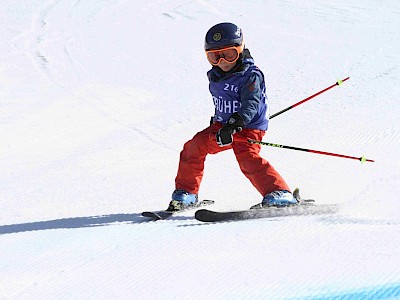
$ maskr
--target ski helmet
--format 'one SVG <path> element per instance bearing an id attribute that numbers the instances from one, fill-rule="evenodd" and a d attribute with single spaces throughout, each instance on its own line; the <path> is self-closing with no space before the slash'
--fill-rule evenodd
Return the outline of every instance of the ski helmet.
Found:
<path id="1" fill-rule="evenodd" d="M 205 40 L 205 50 L 208 50 L 222 48 L 228 46 L 236 46 L 234 45 L 241 46 L 243 43 L 243 34 L 241 29 L 237 25 L 230 23 L 220 23 L 215 25 L 209 29 L 206 35 Z"/>

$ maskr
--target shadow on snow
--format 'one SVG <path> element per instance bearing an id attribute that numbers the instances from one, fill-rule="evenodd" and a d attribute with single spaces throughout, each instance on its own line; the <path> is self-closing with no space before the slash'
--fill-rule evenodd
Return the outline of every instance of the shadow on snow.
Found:
<path id="1" fill-rule="evenodd" d="M 56 229 L 70 229 L 94 227 L 107 226 L 116 223 L 120 223 L 137 224 L 147 222 L 155 222 L 147 218 L 141 216 L 141 213 L 134 213 L 130 214 L 115 214 L 95 216 L 84 217 L 66 218 L 53 220 L 7 225 L 0 225 L 0 235 L 6 234 L 27 232 L 36 231 Z M 317 216 L 316 222 L 328 224 L 348 224 L 371 225 L 400 225 L 400 222 L 392 220 L 380 220 L 361 219 L 336 216 L 323 217 Z M 197 222 L 193 223 L 189 222 L 188 224 L 177 223 L 177 227 L 187 227 L 227 223 L 225 222 L 205 222 L 207 223 Z M 171 221 L 194 221 L 194 216 L 174 216 L 174 217 L 167 220 Z M 269 218 L 265 219 L 257 219 L 271 222 L 272 221 L 281 221 L 283 218 Z M 238 221 L 226 221 L 234 223 Z M 159 222 L 163 222 L 161 219 Z"/>
<path id="2" fill-rule="evenodd" d="M 135 213 L 131 214 L 116 214 L 96 216 L 83 217 L 67 218 L 52 220 L 18 224 L 4 225 L 0 226 L 0 235 L 5 234 L 26 232 L 35 231 L 55 229 L 67 229 L 82 228 L 104 226 L 110 225 L 112 223 L 122 222 L 133 223 L 139 223 L 146 222 L 149 220 L 142 217 L 141 214 Z"/>

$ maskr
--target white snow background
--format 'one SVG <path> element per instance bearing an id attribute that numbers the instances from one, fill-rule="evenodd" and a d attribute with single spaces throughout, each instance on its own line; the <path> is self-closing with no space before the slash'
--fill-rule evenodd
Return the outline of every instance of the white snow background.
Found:
<path id="1" fill-rule="evenodd" d="M 381 1 L 375 0 L 324 1 L 304 0 L 249 1 L 165 0 L 152 1 L 100 0 L 2 0 L 0 14 L 0 299 L 400 299 L 400 208 L 399 184 L 400 110 L 400 3 L 396 0 Z M 209 68 L 203 49 L 204 34 L 214 23 L 232 21 L 243 28 L 246 45 L 265 74 L 272 113 L 279 111 L 349 76 L 348 81 L 273 119 L 263 141 L 375 159 L 372 163 L 275 148 L 263 147 L 262 153 L 280 172 L 292 188 L 300 187 L 303 197 L 316 199 L 321 203 L 341 203 L 340 213 L 330 216 L 309 216 L 207 224 L 195 220 L 191 211 L 165 221 L 147 222 L 139 215 L 142 211 L 166 208 L 173 190 L 180 152 L 184 143 L 208 124 L 213 108 L 206 73 Z M 232 152 L 228 151 L 208 158 L 199 198 L 216 199 L 214 210 L 244 209 L 261 201 L 261 197 L 241 173 Z"/>

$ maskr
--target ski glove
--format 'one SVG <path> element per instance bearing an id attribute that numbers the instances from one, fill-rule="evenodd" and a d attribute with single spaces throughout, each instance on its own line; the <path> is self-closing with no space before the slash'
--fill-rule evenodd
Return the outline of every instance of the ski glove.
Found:
<path id="1" fill-rule="evenodd" d="M 216 138 L 217 144 L 221 147 L 227 146 L 233 143 L 233 136 L 236 132 L 240 132 L 244 127 L 244 122 L 242 116 L 238 113 L 233 113 L 230 117 L 227 123 L 222 126 L 216 135 Z"/>

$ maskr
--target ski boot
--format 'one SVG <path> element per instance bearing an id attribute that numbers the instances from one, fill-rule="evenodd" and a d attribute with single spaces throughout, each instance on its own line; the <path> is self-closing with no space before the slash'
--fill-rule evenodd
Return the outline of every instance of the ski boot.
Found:
<path id="1" fill-rule="evenodd" d="M 179 211 L 184 210 L 192 206 L 195 206 L 198 202 L 198 195 L 189 193 L 184 190 L 180 189 L 177 189 L 173 192 L 172 196 L 172 200 L 169 204 L 167 211 Z"/>
<path id="2" fill-rule="evenodd" d="M 293 194 L 288 191 L 284 190 L 280 190 L 272 192 L 268 194 L 263 198 L 262 202 L 258 204 L 251 207 L 251 209 L 259 209 L 271 207 L 283 207 L 298 204 L 299 202 L 300 197 L 299 193 L 299 189 L 295 189 L 294 193 Z"/>

